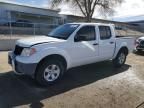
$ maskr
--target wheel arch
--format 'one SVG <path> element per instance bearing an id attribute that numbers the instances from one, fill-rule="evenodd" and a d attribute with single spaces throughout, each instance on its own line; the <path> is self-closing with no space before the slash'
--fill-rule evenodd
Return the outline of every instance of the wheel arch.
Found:
<path id="1" fill-rule="evenodd" d="M 67 64 L 68 66 L 67 61 L 68 60 L 64 59 L 66 58 L 61 55 L 57 54 L 51 54 L 53 55 L 49 55 L 41 59 L 39 63 L 38 63 L 36 67 L 36 71 L 37 71 L 38 67 L 40 66 L 42 62 L 46 60 L 53 59 L 61 60 L 65 67 L 66 70 L 67 68 Z M 35 72 L 35 73 L 36 73 L 36 72 Z"/>
<path id="2" fill-rule="evenodd" d="M 125 50 L 123 51 L 127 54 L 125 55 L 128 55 L 129 51 L 128 47 L 125 45 L 117 47 L 113 57 L 114 60 L 116 58 L 120 51 Z"/>
<path id="3" fill-rule="evenodd" d="M 53 84 L 57 81 L 56 80 L 60 80 L 59 79 L 59 77 L 60 79 L 66 70 L 67 64 L 66 60 L 62 55 L 56 54 L 51 54 L 53 55 L 49 55 L 47 56 L 42 59 L 41 60 L 37 65 L 35 72 L 33 76 L 33 78 L 35 78 L 38 83 L 45 86 Z M 53 59 L 59 60 L 63 61 L 61 62 L 66 66 L 63 66 L 61 67 L 62 71 L 58 78 L 58 79 L 54 80 L 56 81 L 49 82 L 49 83 L 45 80 L 44 79 L 42 72 L 43 71 L 38 70 L 43 68 L 40 67 L 39 69 L 39 66 L 44 66 L 40 64 L 45 63 L 47 63 L 48 60 L 55 60 Z M 45 66 L 47 66 L 46 64 Z"/>
<path id="4" fill-rule="evenodd" d="M 62 61 L 67 68 L 67 60 L 65 59 L 66 58 L 59 54 L 52 54 L 50 55 L 49 55 L 40 60 L 41 61 L 37 64 L 39 64 L 45 60 L 50 59 L 55 59 L 62 60 Z"/>
<path id="5" fill-rule="evenodd" d="M 126 46 L 122 46 L 124 47 L 121 47 L 118 53 L 121 51 L 124 51 L 125 54 L 128 55 L 129 51 L 127 47 Z"/>
<path id="6" fill-rule="evenodd" d="M 127 47 L 124 46 L 120 48 L 116 56 L 113 60 L 113 62 L 114 66 L 119 68 L 120 67 L 124 64 L 126 60 L 126 56 L 127 56 L 129 52 Z M 124 52 L 125 56 L 125 58 L 123 62 L 121 62 L 123 63 L 119 62 L 120 53 L 123 52 Z"/>

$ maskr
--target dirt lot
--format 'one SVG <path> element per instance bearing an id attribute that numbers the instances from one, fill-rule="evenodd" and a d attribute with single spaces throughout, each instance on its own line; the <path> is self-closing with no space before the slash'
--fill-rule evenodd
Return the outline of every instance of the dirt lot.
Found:
<path id="1" fill-rule="evenodd" d="M 72 69 L 67 72 L 62 80 L 58 83 L 48 88 L 43 88 L 37 85 L 34 80 L 26 76 L 18 76 L 14 75 L 11 69 L 7 63 L 7 52 L 0 52 L 0 108 L 14 107 L 25 108 L 82 108 L 144 108 L 144 55 L 140 55 L 132 54 L 129 55 L 125 66 L 120 69 L 114 69 L 111 64 L 111 62 L 105 62 L 93 64 Z"/>

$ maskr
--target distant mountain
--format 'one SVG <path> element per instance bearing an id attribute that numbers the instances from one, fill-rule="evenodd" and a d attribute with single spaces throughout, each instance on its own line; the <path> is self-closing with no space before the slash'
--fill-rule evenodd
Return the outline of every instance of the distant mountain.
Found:
<path id="1" fill-rule="evenodd" d="M 133 22 L 140 21 L 144 21 L 144 15 L 138 15 L 140 16 L 136 16 L 122 17 L 112 19 L 115 21 L 126 22 Z"/>

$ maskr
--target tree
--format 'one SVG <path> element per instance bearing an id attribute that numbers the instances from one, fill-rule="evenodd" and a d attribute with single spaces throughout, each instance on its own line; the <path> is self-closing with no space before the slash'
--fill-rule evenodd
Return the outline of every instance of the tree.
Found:
<path id="1" fill-rule="evenodd" d="M 82 13 L 84 17 L 85 17 L 87 22 L 91 22 L 93 15 L 96 9 L 99 9 L 99 12 L 101 12 L 101 14 L 106 15 L 108 14 L 109 15 L 114 13 L 114 7 L 122 3 L 124 1 L 122 0 L 51 0 L 52 6 L 53 7 L 55 7 L 61 4 L 62 3 L 70 3 L 76 7 L 78 7 Z"/>

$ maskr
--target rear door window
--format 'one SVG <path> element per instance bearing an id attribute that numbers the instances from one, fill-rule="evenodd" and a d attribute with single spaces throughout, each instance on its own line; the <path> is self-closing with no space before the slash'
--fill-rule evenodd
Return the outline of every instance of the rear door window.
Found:
<path id="1" fill-rule="evenodd" d="M 109 26 L 99 26 L 100 38 L 102 40 L 110 39 L 112 37 L 111 30 Z"/>

